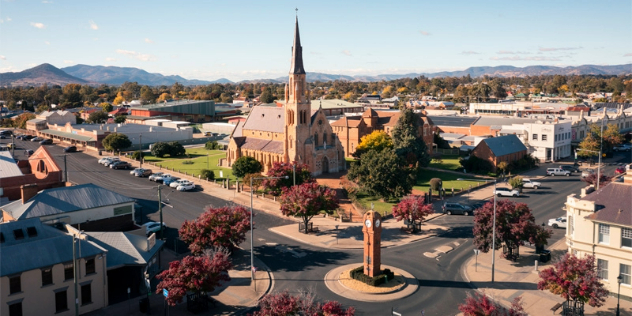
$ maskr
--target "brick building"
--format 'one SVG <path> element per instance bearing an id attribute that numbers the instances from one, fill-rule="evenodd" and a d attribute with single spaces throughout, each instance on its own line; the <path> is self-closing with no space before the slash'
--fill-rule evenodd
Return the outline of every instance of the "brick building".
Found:
<path id="1" fill-rule="evenodd" d="M 492 165 L 492 172 L 496 171 L 498 165 L 503 161 L 509 163 L 519 160 L 527 154 L 527 148 L 516 135 L 511 134 L 504 136 L 488 138 L 481 140 L 471 153 L 474 156 L 489 161 Z"/>
<path id="2" fill-rule="evenodd" d="M 9 151 L 0 151 L 0 197 L 7 198 L 11 201 L 21 199 L 21 186 L 34 184 L 39 190 L 64 186 L 62 170 L 57 164 L 45 146 L 41 146 L 26 160 L 21 160 L 16 163 Z"/>

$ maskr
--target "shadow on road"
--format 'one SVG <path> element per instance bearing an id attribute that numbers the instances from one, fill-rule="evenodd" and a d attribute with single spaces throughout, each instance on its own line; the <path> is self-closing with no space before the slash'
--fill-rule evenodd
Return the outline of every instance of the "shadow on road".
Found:
<path id="1" fill-rule="evenodd" d="M 291 272 L 308 270 L 314 267 L 323 267 L 337 264 L 342 260 L 349 258 L 349 254 L 338 251 L 316 251 L 304 248 L 300 246 L 292 246 L 277 244 L 279 245 L 269 245 L 257 246 L 255 250 L 257 258 L 264 262 L 270 267 L 271 271 L 278 271 Z"/>
<path id="2" fill-rule="evenodd" d="M 420 287 L 433 288 L 460 288 L 469 289 L 473 287 L 476 288 L 508 289 L 523 290 L 537 290 L 537 285 L 533 283 L 527 282 L 493 282 L 495 283 L 487 282 L 475 282 L 471 283 L 463 281 L 456 281 L 434 280 L 419 280 L 420 284 Z"/>

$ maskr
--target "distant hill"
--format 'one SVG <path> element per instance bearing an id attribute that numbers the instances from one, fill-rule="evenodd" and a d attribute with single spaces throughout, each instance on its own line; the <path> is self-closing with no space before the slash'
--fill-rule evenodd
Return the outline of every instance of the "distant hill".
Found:
<path id="1" fill-rule="evenodd" d="M 177 82 L 184 85 L 205 85 L 213 83 L 230 83 L 231 81 L 224 78 L 213 81 L 198 80 L 194 79 L 190 80 L 176 75 L 166 76 L 156 73 L 150 73 L 142 69 L 130 67 L 100 66 L 93 66 L 80 64 L 78 65 L 62 68 L 62 70 L 73 76 L 94 82 L 116 85 L 120 85 L 127 81 L 130 82 L 136 82 L 141 85 L 157 86 L 162 85 L 170 86 Z"/>
<path id="2" fill-rule="evenodd" d="M 56 67 L 47 63 L 45 63 L 38 66 L 19 72 L 0 73 L 0 86 L 37 86 L 45 84 L 61 85 L 65 85 L 70 83 L 87 84 L 90 82 L 89 81 L 72 76 Z"/>

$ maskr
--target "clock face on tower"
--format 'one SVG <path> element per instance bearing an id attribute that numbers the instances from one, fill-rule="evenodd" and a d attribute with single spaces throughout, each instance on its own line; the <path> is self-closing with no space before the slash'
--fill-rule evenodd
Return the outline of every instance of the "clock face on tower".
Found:
<path id="1" fill-rule="evenodd" d="M 380 219 L 377 219 L 375 225 L 377 229 L 378 226 L 379 228 L 381 223 Z"/>
<path id="2" fill-rule="evenodd" d="M 366 227 L 369 228 L 371 227 L 371 222 L 368 218 L 365 222 Z"/>

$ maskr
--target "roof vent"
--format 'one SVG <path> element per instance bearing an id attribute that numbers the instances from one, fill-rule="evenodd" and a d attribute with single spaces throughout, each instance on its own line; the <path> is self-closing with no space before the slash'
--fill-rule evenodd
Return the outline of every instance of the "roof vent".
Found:
<path id="1" fill-rule="evenodd" d="M 261 114 L 261 117 L 264 117 L 265 115 L 266 114 Z"/>
<path id="2" fill-rule="evenodd" d="M 279 120 L 281 117 L 281 115 L 278 115 Z"/>

